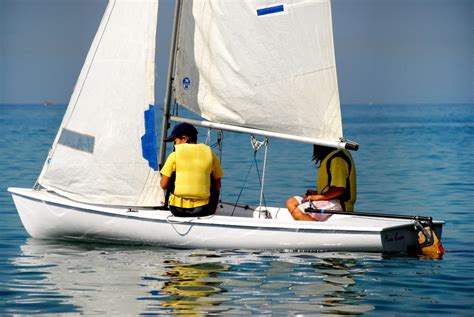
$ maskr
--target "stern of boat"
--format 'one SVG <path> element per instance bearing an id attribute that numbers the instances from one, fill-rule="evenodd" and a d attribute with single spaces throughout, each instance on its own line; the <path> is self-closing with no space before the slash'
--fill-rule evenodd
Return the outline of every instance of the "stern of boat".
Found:
<path id="1" fill-rule="evenodd" d="M 384 252 L 391 253 L 399 253 L 420 254 L 420 243 L 418 237 L 420 230 L 419 225 L 414 220 L 413 224 L 409 225 L 401 226 L 397 227 L 393 227 L 382 230 L 381 235 L 381 240 Z M 436 235 L 441 241 L 442 229 L 444 223 L 443 221 L 433 221 L 432 228 L 436 234 Z"/>
<path id="2" fill-rule="evenodd" d="M 408 225 L 406 226 L 389 228 L 382 231 L 381 234 L 381 241 L 384 252 L 390 253 L 403 252 L 411 253 L 418 248 L 418 232 L 416 229 L 415 225 Z"/>

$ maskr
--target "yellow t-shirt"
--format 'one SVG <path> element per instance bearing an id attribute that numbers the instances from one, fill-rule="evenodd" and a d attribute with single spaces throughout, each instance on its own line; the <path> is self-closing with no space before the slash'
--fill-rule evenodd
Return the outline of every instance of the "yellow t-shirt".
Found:
<path id="1" fill-rule="evenodd" d="M 223 172 L 217 157 L 207 145 L 201 144 L 180 144 L 175 146 L 176 151 L 171 153 L 168 157 L 163 167 L 160 171 L 162 175 L 169 177 L 176 171 L 175 193 L 170 193 L 169 202 L 170 205 L 184 208 L 192 208 L 202 206 L 208 204 L 209 200 L 210 176 L 212 172 L 214 180 L 223 176 Z M 177 156 L 179 161 L 177 164 Z"/>

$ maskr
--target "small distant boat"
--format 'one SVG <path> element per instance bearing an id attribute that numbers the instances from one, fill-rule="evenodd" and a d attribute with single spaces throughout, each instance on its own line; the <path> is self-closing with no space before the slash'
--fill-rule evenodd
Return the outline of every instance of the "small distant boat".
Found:
<path id="1" fill-rule="evenodd" d="M 164 207 L 164 194 L 160 187 L 159 161 L 163 162 L 166 155 L 166 143 L 157 141 L 154 100 L 155 72 L 155 44 L 159 0 L 110 0 L 84 65 L 55 140 L 36 184 L 32 189 L 9 188 L 23 224 L 30 235 L 37 238 L 153 244 L 172 248 L 232 248 L 325 251 L 398 252 L 419 252 L 424 245 L 430 243 L 433 231 L 441 238 L 443 222 L 426 217 L 375 215 L 356 213 L 334 214 L 326 221 L 295 221 L 285 208 L 258 206 L 243 206 L 221 203 L 215 215 L 201 218 L 176 218 Z M 201 127 L 355 150 L 359 145 L 343 139 L 332 30 L 330 0 L 306 1 L 275 1 L 253 0 L 227 1 L 178 1 L 176 5 L 161 137 L 166 136 L 170 120 L 192 123 Z M 173 102 L 176 107 L 183 106 L 201 116 L 203 122 L 180 117 L 170 111 Z M 422 235 L 426 241 L 420 244 Z"/>
<path id="2" fill-rule="evenodd" d="M 42 105 L 45 106 L 51 106 L 55 104 L 51 101 L 46 100 L 42 102 Z"/>

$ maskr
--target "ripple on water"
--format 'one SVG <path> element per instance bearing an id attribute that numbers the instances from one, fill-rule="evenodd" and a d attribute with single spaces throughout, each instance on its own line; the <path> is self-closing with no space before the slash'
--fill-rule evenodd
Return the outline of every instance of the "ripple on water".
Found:
<path id="1" fill-rule="evenodd" d="M 343 107 L 345 122 L 345 134 L 360 142 L 362 148 L 354 154 L 358 175 L 358 210 L 389 213 L 430 215 L 447 222 L 443 234 L 447 254 L 439 261 L 405 257 L 391 257 L 374 254 L 330 253 L 293 253 L 241 250 L 179 250 L 41 241 L 27 238 L 6 188 L 12 186 L 32 187 L 61 120 L 65 107 L 0 107 L 0 215 L 0 314 L 99 315 L 181 314 L 186 315 L 360 315 L 472 315 L 474 311 L 473 301 L 474 223 L 472 173 L 474 166 L 470 149 L 474 148 L 474 106 L 435 107 L 401 106 L 369 106 Z M 283 141 L 272 141 L 270 145 L 265 196 L 268 204 L 282 206 L 289 195 L 300 193 L 315 186 L 316 171 L 311 161 L 311 147 Z M 223 198 L 233 201 L 243 185 L 250 166 L 249 180 L 241 198 L 241 202 L 254 203 L 259 201 L 259 188 L 251 148 L 245 148 L 249 138 L 240 135 L 228 135 L 225 143 Z M 288 156 L 281 153 L 290 153 L 301 160 L 289 168 Z M 260 152 L 256 159 L 261 163 Z"/>

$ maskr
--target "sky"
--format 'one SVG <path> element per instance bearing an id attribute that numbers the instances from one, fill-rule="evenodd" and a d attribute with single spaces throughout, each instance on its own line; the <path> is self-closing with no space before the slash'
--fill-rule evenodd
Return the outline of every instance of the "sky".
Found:
<path id="1" fill-rule="evenodd" d="M 474 0 L 332 0 L 334 37 L 340 95 L 342 104 L 443 104 L 474 103 Z M 48 102 L 64 104 L 68 102 L 91 42 L 106 6 L 106 0 L 0 0 L 0 103 L 27 104 Z M 172 0 L 162 0 L 160 4 L 160 22 L 167 26 L 172 10 Z M 167 30 L 161 27 L 157 36 L 158 41 L 168 39 Z M 166 61 L 158 63 L 159 72 L 166 71 Z M 158 54 L 168 52 L 165 44 L 157 48 Z M 158 91 L 157 104 L 163 99 L 164 91 Z M 158 82 L 157 86 L 164 87 L 164 82 Z"/>

